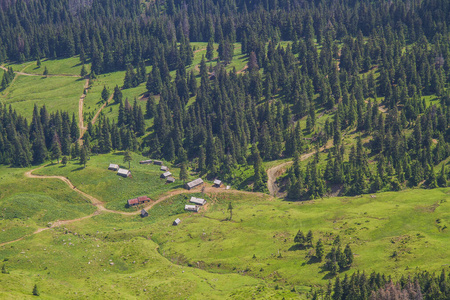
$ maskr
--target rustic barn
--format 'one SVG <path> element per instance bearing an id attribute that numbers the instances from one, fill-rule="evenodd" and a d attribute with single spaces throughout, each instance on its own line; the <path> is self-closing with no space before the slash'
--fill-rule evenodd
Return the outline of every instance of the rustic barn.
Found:
<path id="1" fill-rule="evenodd" d="M 175 221 L 174 219 L 173 226 L 176 226 L 180 224 L 181 222 L 181 221 L 178 217 Z"/>
<path id="2" fill-rule="evenodd" d="M 144 209 L 142 209 L 141 212 L 141 217 L 143 218 L 148 216 L 148 212 Z"/>
<path id="3" fill-rule="evenodd" d="M 131 174 L 132 173 L 128 170 L 124 169 L 119 169 L 117 173 L 117 175 L 124 177 L 129 177 Z"/>
<path id="4" fill-rule="evenodd" d="M 116 164 L 109 164 L 108 170 L 110 170 L 117 171 L 119 168 L 120 167 Z"/>
<path id="5" fill-rule="evenodd" d="M 206 204 L 206 200 L 200 198 L 192 197 L 191 197 L 189 202 L 193 203 L 197 205 L 204 205 Z"/>
<path id="6" fill-rule="evenodd" d="M 167 178 L 171 176 L 173 174 L 170 172 L 166 172 L 162 174 L 161 174 L 160 178 Z"/>
<path id="7" fill-rule="evenodd" d="M 219 180 L 218 179 L 214 180 L 214 187 L 215 187 L 219 188 L 222 184 L 223 183 Z"/>
<path id="8" fill-rule="evenodd" d="M 158 165 L 163 165 L 163 162 L 161 161 L 155 160 L 154 159 L 153 164 Z"/>
<path id="9" fill-rule="evenodd" d="M 185 210 L 188 211 L 198 212 L 199 210 L 199 206 L 195 205 L 185 205 Z"/>
<path id="10" fill-rule="evenodd" d="M 141 196 L 139 197 L 127 200 L 128 207 L 129 206 L 133 206 L 141 204 L 150 202 L 152 200 L 149 197 L 145 196 Z"/>
<path id="11" fill-rule="evenodd" d="M 174 183 L 175 182 L 175 178 L 171 176 L 168 177 L 166 182 L 169 183 Z"/>
<path id="12" fill-rule="evenodd" d="M 138 163 L 143 164 L 151 164 L 152 162 L 152 160 L 150 159 L 148 160 L 141 161 Z"/>
<path id="13" fill-rule="evenodd" d="M 128 206 L 134 206 L 139 204 L 139 200 L 136 198 L 132 199 L 127 200 L 127 202 Z"/>
<path id="14" fill-rule="evenodd" d="M 195 180 L 187 183 L 185 184 L 185 188 L 189 190 L 204 183 L 202 179 L 200 178 L 199 178 Z"/>
<path id="15" fill-rule="evenodd" d="M 161 166 L 160 170 L 165 172 L 169 170 L 170 169 L 166 166 Z"/>

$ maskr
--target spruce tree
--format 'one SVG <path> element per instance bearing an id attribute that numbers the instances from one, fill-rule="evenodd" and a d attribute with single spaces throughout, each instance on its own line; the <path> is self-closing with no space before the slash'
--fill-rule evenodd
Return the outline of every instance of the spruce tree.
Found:
<path id="1" fill-rule="evenodd" d="M 187 166 L 185 162 L 184 162 L 181 164 L 179 177 L 183 182 L 184 184 L 187 179 L 188 181 L 188 175 Z"/>
<path id="2" fill-rule="evenodd" d="M 129 150 L 126 150 L 124 154 L 123 162 L 126 163 L 128 162 L 128 169 L 130 169 L 130 165 L 132 160 L 131 154 Z"/>
<path id="3" fill-rule="evenodd" d="M 324 254 L 324 247 L 323 243 L 321 239 L 319 239 L 316 245 L 316 250 L 315 248 L 316 254 L 316 258 L 320 261 L 322 261 Z"/>
<path id="4" fill-rule="evenodd" d="M 32 294 L 35 296 L 40 296 L 40 293 L 38 289 L 37 284 L 35 284 L 33 288 Z"/>

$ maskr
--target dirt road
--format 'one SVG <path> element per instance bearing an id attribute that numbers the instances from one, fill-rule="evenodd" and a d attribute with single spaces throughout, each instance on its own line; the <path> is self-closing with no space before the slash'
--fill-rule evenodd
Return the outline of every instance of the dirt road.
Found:
<path id="1" fill-rule="evenodd" d="M 268 178 L 268 182 L 267 182 L 269 193 L 274 197 L 278 197 L 279 188 L 277 184 L 276 183 L 277 178 L 281 176 L 286 170 L 288 166 L 289 166 L 294 162 L 292 161 L 288 161 L 268 169 L 267 172 Z M 312 151 L 312 152 L 307 153 L 300 156 L 300 161 L 303 161 L 309 158 L 316 153 L 316 151 Z M 332 146 L 332 142 L 330 140 L 325 146 L 319 149 L 320 152 L 324 151 L 324 150 L 329 148 Z"/>

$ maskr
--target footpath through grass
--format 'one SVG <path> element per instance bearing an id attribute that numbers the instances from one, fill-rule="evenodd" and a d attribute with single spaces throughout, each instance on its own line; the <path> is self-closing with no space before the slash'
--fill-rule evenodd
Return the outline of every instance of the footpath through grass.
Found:
<path id="1" fill-rule="evenodd" d="M 118 164 L 120 167 L 128 169 L 128 163 L 123 163 L 123 152 L 116 152 L 109 154 L 91 156 L 86 168 L 79 164 L 77 160 L 71 161 L 65 167 L 60 164 L 53 164 L 36 171 L 34 174 L 39 175 L 58 175 L 67 177 L 77 188 L 89 194 L 106 203 L 106 207 L 113 210 L 132 211 L 138 209 L 134 207 L 130 208 L 125 207 L 128 199 L 146 195 L 155 200 L 161 195 L 168 191 L 182 187 L 182 182 L 178 180 L 172 184 L 167 184 L 165 179 L 161 179 L 160 176 L 163 172 L 158 165 L 142 165 L 138 162 L 147 158 L 136 154 L 132 154 L 133 159 L 130 170 L 132 175 L 132 178 L 124 178 L 115 174 L 118 172 L 107 170 L 110 163 Z M 178 177 L 179 169 L 169 169 L 177 179 Z"/>

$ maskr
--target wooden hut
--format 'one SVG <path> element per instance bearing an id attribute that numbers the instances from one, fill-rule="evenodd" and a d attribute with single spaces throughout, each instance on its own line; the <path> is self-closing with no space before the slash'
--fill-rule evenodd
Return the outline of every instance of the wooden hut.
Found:
<path id="1" fill-rule="evenodd" d="M 170 172 L 166 172 L 162 174 L 161 174 L 160 178 L 167 178 L 171 176 L 173 174 Z"/>
<path id="2" fill-rule="evenodd" d="M 170 169 L 166 166 L 161 166 L 160 170 L 165 172 L 169 170 Z"/>
<path id="3" fill-rule="evenodd" d="M 200 178 L 199 178 L 185 184 L 185 188 L 189 190 L 204 183 L 202 179 Z"/>
<path id="4" fill-rule="evenodd" d="M 110 170 L 117 171 L 119 168 L 120 167 L 116 164 L 111 164 L 113 163 L 109 164 L 108 170 Z"/>
<path id="5" fill-rule="evenodd" d="M 217 179 L 212 183 L 214 183 L 214 187 L 215 187 L 219 188 L 222 184 L 223 183 L 219 180 Z"/>
<path id="6" fill-rule="evenodd" d="M 173 226 L 176 226 L 180 224 L 181 222 L 181 221 L 178 217 L 175 221 L 174 219 Z"/>
<path id="7" fill-rule="evenodd" d="M 138 162 L 141 164 L 151 164 L 152 162 L 152 160 L 150 159 L 142 161 Z"/>
<path id="8" fill-rule="evenodd" d="M 185 205 L 185 210 L 188 211 L 198 212 L 199 210 L 199 206 L 195 205 Z"/>
<path id="9" fill-rule="evenodd" d="M 192 197 L 191 197 L 190 201 L 188 202 L 193 203 L 197 205 L 201 205 L 202 206 L 206 204 L 206 200 L 200 198 Z"/>
<path id="10" fill-rule="evenodd" d="M 129 177 L 131 174 L 132 173 L 128 170 L 124 169 L 119 169 L 117 173 L 117 175 L 124 177 Z"/>
<path id="11" fill-rule="evenodd" d="M 153 164 L 158 165 L 163 165 L 163 162 L 161 161 L 155 160 L 154 159 Z"/>
<path id="12" fill-rule="evenodd" d="M 148 216 L 148 212 L 144 209 L 142 209 L 141 212 L 141 214 L 140 214 L 142 218 L 147 217 Z"/>
<path id="13" fill-rule="evenodd" d="M 166 182 L 169 183 L 174 183 L 175 182 L 175 178 L 171 176 L 167 177 L 167 178 Z"/>

